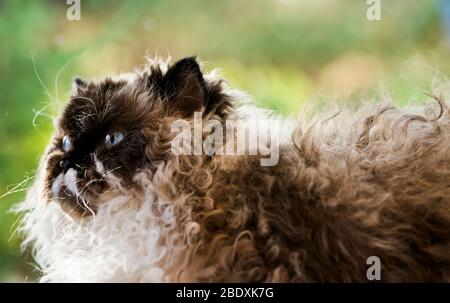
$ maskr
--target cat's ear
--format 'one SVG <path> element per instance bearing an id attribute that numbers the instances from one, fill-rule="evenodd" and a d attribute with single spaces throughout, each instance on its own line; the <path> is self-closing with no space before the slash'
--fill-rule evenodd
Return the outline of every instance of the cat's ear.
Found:
<path id="1" fill-rule="evenodd" d="M 87 89 L 87 85 L 89 84 L 79 77 L 75 77 L 73 81 L 73 92 L 76 94 L 80 94 Z"/>
<path id="2" fill-rule="evenodd" d="M 207 100 L 206 87 L 199 65 L 194 57 L 188 57 L 178 61 L 169 68 L 162 80 L 162 90 L 164 97 L 167 101 L 172 109 L 185 115 L 190 115 L 199 110 L 205 105 Z"/>

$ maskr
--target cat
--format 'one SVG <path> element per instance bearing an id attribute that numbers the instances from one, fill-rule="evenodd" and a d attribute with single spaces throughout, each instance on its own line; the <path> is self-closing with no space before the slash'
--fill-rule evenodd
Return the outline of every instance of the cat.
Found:
<path id="1" fill-rule="evenodd" d="M 447 104 L 440 98 L 422 114 L 406 114 L 388 104 L 356 114 L 344 111 L 331 117 L 319 114 L 315 119 L 286 120 L 279 131 L 279 159 L 276 165 L 262 166 L 260 153 L 231 156 L 214 153 L 197 155 L 175 154 L 172 147 L 176 134 L 170 126 L 180 119 L 191 123 L 195 112 L 200 113 L 204 122 L 216 120 L 222 126 L 226 120 L 239 118 L 244 120 L 271 115 L 248 104 L 246 95 L 233 90 L 214 72 L 204 75 L 195 57 L 188 57 L 174 63 L 153 61 L 132 74 L 93 81 L 75 79 L 73 93 L 57 121 L 55 132 L 44 154 L 33 186 L 19 208 L 24 214 L 21 230 L 25 236 L 24 247 L 31 246 L 44 282 L 368 282 L 368 257 L 379 257 L 381 269 L 380 280 L 386 282 L 450 282 L 450 112 Z"/>

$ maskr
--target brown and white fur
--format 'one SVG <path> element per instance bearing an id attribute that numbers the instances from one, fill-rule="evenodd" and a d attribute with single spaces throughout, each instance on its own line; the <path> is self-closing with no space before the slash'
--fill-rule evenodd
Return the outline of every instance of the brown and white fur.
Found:
<path id="1" fill-rule="evenodd" d="M 108 78 L 98 81 L 77 81 L 74 93 L 60 117 L 53 137 L 43 157 L 36 180 L 20 210 L 24 212 L 22 230 L 26 237 L 24 245 L 32 245 L 35 258 L 42 272 L 42 281 L 121 282 L 305 282 L 366 281 L 367 259 L 371 255 L 381 259 L 381 281 L 450 282 L 450 110 L 444 100 L 439 99 L 420 114 L 406 114 L 391 105 L 382 105 L 353 115 L 345 111 L 334 117 L 317 117 L 308 121 L 302 120 L 290 130 L 282 129 L 289 137 L 281 142 L 279 163 L 274 166 L 260 166 L 259 156 L 175 155 L 171 152 L 171 123 L 179 118 L 192 119 L 193 111 L 202 111 L 204 121 L 215 119 L 221 122 L 234 115 L 250 119 L 254 114 L 241 108 L 241 95 L 229 90 L 224 82 L 211 74 L 203 75 L 195 59 L 187 58 L 170 65 L 154 63 L 126 78 Z M 109 150 L 104 147 L 104 135 L 118 130 L 126 134 L 122 142 Z M 72 148 L 66 153 L 62 148 L 63 136 L 72 137 Z M 60 164 L 64 159 L 70 162 L 70 169 Z"/>

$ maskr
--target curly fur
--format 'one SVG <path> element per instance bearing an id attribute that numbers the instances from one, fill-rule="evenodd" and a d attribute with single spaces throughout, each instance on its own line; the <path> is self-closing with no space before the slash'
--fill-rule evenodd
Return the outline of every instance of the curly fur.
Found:
<path id="1" fill-rule="evenodd" d="M 148 159 L 159 159 L 133 175 L 133 186 L 124 186 L 118 178 L 107 180 L 116 191 L 97 205 L 95 216 L 70 216 L 56 201 L 50 201 L 45 193 L 46 158 L 42 163 L 37 182 L 20 208 L 25 213 L 22 230 L 26 236 L 25 245 L 32 244 L 36 260 L 43 272 L 42 281 L 223 282 L 347 282 L 366 281 L 366 261 L 369 256 L 379 256 L 382 266 L 382 280 L 388 282 L 450 282 L 450 109 L 444 101 L 438 98 L 436 102 L 428 105 L 418 114 L 405 113 L 389 104 L 365 108 L 356 114 L 344 109 L 338 115 L 318 114 L 312 119 L 301 118 L 281 143 L 279 164 L 272 167 L 261 167 L 258 156 L 170 156 L 170 124 L 179 116 L 167 113 L 159 117 L 157 124 L 145 125 L 141 131 L 147 142 L 145 153 Z M 205 120 L 214 119 L 222 121 L 231 116 L 252 117 L 251 106 L 239 107 L 241 95 L 229 91 L 223 82 L 208 74 L 204 79 L 216 99 L 203 108 Z"/>

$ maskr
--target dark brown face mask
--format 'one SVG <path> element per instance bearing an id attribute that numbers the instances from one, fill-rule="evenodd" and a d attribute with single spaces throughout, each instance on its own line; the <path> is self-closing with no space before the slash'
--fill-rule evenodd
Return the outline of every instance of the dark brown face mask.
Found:
<path id="1" fill-rule="evenodd" d="M 161 122 L 168 117 L 190 117 L 194 111 L 210 111 L 216 104 L 212 101 L 223 100 L 220 91 L 219 84 L 207 84 L 204 80 L 198 64 L 194 58 L 189 57 L 181 60 L 168 68 L 164 74 L 158 66 L 154 66 L 140 73 L 135 73 L 133 80 L 115 80 L 107 78 L 99 82 L 86 82 L 77 78 L 74 82 L 75 90 L 60 119 L 53 143 L 46 156 L 47 162 L 47 173 L 46 186 L 50 199 L 57 199 L 64 205 L 83 210 L 95 208 L 97 198 L 112 187 L 108 179 L 111 174 L 124 186 L 133 186 L 133 177 L 140 171 L 168 158 L 170 144 L 160 142 L 165 125 Z M 156 152 L 164 146 L 165 150 Z"/>

